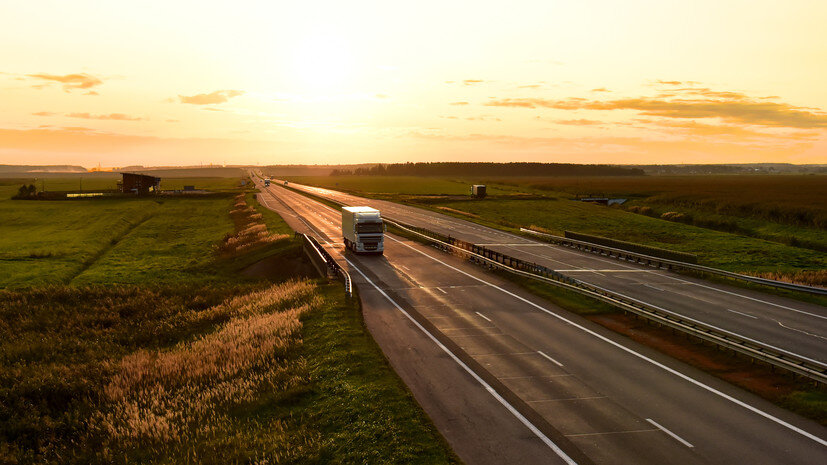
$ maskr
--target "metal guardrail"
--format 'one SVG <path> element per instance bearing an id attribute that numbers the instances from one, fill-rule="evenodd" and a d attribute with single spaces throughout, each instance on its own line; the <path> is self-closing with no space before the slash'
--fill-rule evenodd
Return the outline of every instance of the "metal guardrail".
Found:
<path id="1" fill-rule="evenodd" d="M 342 280 L 346 293 L 349 297 L 353 295 L 353 287 L 351 278 L 348 272 L 339 265 L 326 250 L 318 242 L 315 238 L 306 234 L 301 234 L 304 240 L 305 251 L 307 252 L 314 264 L 320 272 L 328 277 L 335 276 Z"/>
<path id="2" fill-rule="evenodd" d="M 711 274 L 782 289 L 798 291 L 818 295 L 827 295 L 827 288 L 823 288 L 797 284 L 740 274 L 710 267 L 673 260 L 656 257 L 611 247 L 540 232 L 521 227 L 519 231 L 543 238 L 548 241 L 580 250 L 596 253 L 613 258 L 660 268 L 693 270 L 698 272 Z M 317 197 L 321 197 L 316 194 L 302 190 L 301 194 Z M 324 199 L 337 204 L 346 205 L 341 202 L 333 199 Z"/>
<path id="3" fill-rule="evenodd" d="M 443 250 L 465 256 L 475 262 L 564 288 L 609 304 L 649 320 L 737 352 L 823 384 L 827 384 L 827 365 L 806 359 L 794 354 L 727 331 L 637 300 L 618 295 L 609 290 L 583 282 L 561 274 L 544 266 L 522 260 L 461 240 L 425 229 L 385 219 L 391 225 L 433 243 Z"/>
<path id="4" fill-rule="evenodd" d="M 525 228 L 520 228 L 521 232 L 527 233 L 557 244 L 610 257 L 637 263 L 644 263 L 650 266 L 664 267 L 668 269 L 686 269 L 730 278 L 783 289 L 799 291 L 819 295 L 827 295 L 827 288 L 821 288 L 750 276 L 695 264 L 651 256 L 639 253 L 564 237 L 540 232 Z"/>

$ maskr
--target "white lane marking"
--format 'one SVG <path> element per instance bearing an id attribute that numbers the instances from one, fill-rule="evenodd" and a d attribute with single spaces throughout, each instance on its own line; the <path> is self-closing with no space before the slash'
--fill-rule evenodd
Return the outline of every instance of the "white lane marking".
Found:
<path id="1" fill-rule="evenodd" d="M 690 443 L 671 431 L 649 418 L 645 419 L 653 425 L 684 445 L 689 448 L 694 448 L 694 446 Z"/>
<path id="2" fill-rule="evenodd" d="M 663 289 L 652 285 L 645 283 L 644 282 L 643 286 L 653 289 L 663 292 L 666 291 Z"/>
<path id="3" fill-rule="evenodd" d="M 672 276 L 668 273 L 663 273 L 657 272 L 658 275 L 686 283 L 758 302 L 827 320 L 827 316 L 820 315 L 779 304 L 774 303 L 713 287 L 685 280 Z M 584 252 L 577 252 L 558 246 L 554 246 L 550 244 L 540 243 L 550 249 L 583 257 L 587 257 L 596 259 L 605 263 L 609 263 L 636 271 L 643 271 L 656 272 L 653 270 L 644 270 L 620 263 L 616 261 Z M 487 233 L 500 235 L 521 240 L 526 240 L 520 237 L 498 231 L 491 228 L 483 229 Z M 404 214 L 409 214 L 413 213 L 422 216 L 431 221 L 438 220 L 428 215 L 424 215 L 418 212 L 414 212 L 399 210 Z M 535 254 L 526 251 L 522 251 L 531 255 L 539 256 L 546 259 L 563 263 L 548 256 Z M 539 243 L 534 241 L 530 241 L 525 244 L 520 245 L 533 245 Z M 337 191 L 327 191 L 330 196 Z M 414 209 L 414 207 L 408 207 L 408 209 Z M 451 217 L 451 220 L 457 220 Z M 399 206 L 403 208 L 406 206 Z"/>
<path id="4" fill-rule="evenodd" d="M 755 319 L 759 319 L 756 316 L 745 313 L 730 309 L 726 309 L 730 312 L 734 313 L 751 318 Z"/>
<path id="5" fill-rule="evenodd" d="M 827 447 L 827 441 L 787 422 L 720 391 L 697 380 L 650 358 L 606 337 L 572 321 L 522 297 L 455 267 L 396 239 L 389 237 L 388 238 L 425 256 L 459 273 L 490 286 L 564 322 L 642 360 L 647 362 L 696 386 L 735 404 L 812 440 Z"/>
<path id="6" fill-rule="evenodd" d="M 644 304 L 656 309 L 679 316 L 685 319 L 696 323 L 705 325 L 721 332 L 736 336 L 744 340 L 768 347 L 781 352 L 795 356 L 822 366 L 827 366 L 824 362 L 801 355 L 764 342 L 759 341 L 725 329 L 709 324 L 674 311 L 668 310 L 662 307 L 636 299 L 628 295 L 627 295 L 612 291 L 616 295 L 631 300 L 638 303 Z"/>
<path id="7" fill-rule="evenodd" d="M 538 350 L 537 353 L 549 360 L 560 367 L 563 367 L 563 364 L 551 357 L 543 352 Z"/>
<path id="8" fill-rule="evenodd" d="M 474 312 L 482 318 L 489 322 L 491 322 L 493 321 L 481 313 L 479 312 Z"/>
<path id="9" fill-rule="evenodd" d="M 793 311 L 799 313 L 823 319 L 827 319 L 827 316 L 817 314 L 805 311 L 779 304 L 728 291 L 714 287 L 686 280 L 665 274 L 658 273 L 658 275 L 671 279 L 686 283 L 700 287 L 731 295 L 745 299 Z"/>
<path id="10" fill-rule="evenodd" d="M 810 336 L 827 340 L 827 337 L 825 337 L 802 330 L 795 328 L 790 327 L 785 325 L 779 321 L 776 320 L 779 325 L 787 329 L 805 334 Z"/>
<path id="11" fill-rule="evenodd" d="M 448 294 L 447 291 L 446 291 L 439 287 L 436 287 L 436 289 L 445 294 Z"/>
<path id="12" fill-rule="evenodd" d="M 407 266 L 403 265 L 399 265 L 403 268 L 408 271 L 410 271 L 410 270 Z"/>
<path id="13" fill-rule="evenodd" d="M 612 273 L 651 273 L 653 270 L 635 269 L 556 269 L 553 271 L 560 272 L 589 272 Z"/>
<path id="14" fill-rule="evenodd" d="M 404 315 L 421 331 L 470 375 L 490 394 L 548 447 L 554 451 L 564 462 L 570 465 L 577 465 L 577 463 L 571 458 L 558 446 L 526 418 L 495 390 L 435 337 L 380 288 L 361 271 L 355 264 L 345 257 L 343 257 L 345 261 L 394 306 L 398 310 Z"/>
<path id="15" fill-rule="evenodd" d="M 479 383 L 490 394 L 525 426 L 559 457 L 567 464 L 572 465 L 578 464 L 571 458 L 558 446 L 534 425 L 478 375 L 417 321 L 375 283 L 350 260 L 340 253 L 341 258 L 345 260 L 351 268 L 355 270 L 374 288 L 382 295 L 399 311 L 453 360 Z M 331 244 L 320 236 L 319 238 L 329 245 Z"/>

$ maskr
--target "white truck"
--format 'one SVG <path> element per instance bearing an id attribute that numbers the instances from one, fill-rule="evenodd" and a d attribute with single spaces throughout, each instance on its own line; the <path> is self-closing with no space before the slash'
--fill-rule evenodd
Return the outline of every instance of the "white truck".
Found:
<path id="1" fill-rule="evenodd" d="M 342 232 L 346 248 L 356 253 L 368 253 L 383 254 L 383 247 L 384 225 L 379 211 L 370 207 L 342 207 Z"/>

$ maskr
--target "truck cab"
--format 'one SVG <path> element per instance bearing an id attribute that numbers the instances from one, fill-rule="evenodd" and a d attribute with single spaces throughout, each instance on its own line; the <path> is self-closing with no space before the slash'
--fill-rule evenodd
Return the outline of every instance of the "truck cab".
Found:
<path id="1" fill-rule="evenodd" d="M 264 182 L 265 187 L 271 186 L 270 185 L 270 181 L 271 183 L 270 179 L 265 179 Z"/>
<path id="2" fill-rule="evenodd" d="M 342 207 L 342 232 L 346 248 L 356 253 L 360 253 L 383 254 L 384 225 L 379 211 L 370 207 Z"/>

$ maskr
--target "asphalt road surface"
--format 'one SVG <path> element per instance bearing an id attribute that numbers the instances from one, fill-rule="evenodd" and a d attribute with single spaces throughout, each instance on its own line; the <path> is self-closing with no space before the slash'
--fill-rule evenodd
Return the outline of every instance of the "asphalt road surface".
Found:
<path id="1" fill-rule="evenodd" d="M 277 186 L 262 188 L 261 202 L 279 212 L 295 228 L 314 234 L 349 271 L 359 289 L 366 324 L 393 366 L 458 455 L 468 464 L 537 463 L 661 464 L 728 463 L 768 464 L 773 463 L 827 463 L 827 432 L 825 428 L 559 308 L 467 262 L 394 235 L 387 235 L 385 256 L 358 256 L 342 249 L 339 212 L 299 194 Z"/>
<path id="2" fill-rule="evenodd" d="M 827 308 L 762 292 L 707 281 L 649 267 L 533 240 L 426 210 L 385 201 L 367 199 L 335 191 L 290 183 L 290 187 L 300 189 L 350 205 L 367 205 L 379 209 L 384 217 L 435 231 L 481 245 L 508 255 L 545 266 L 582 281 L 701 322 L 804 358 L 827 367 Z"/>

